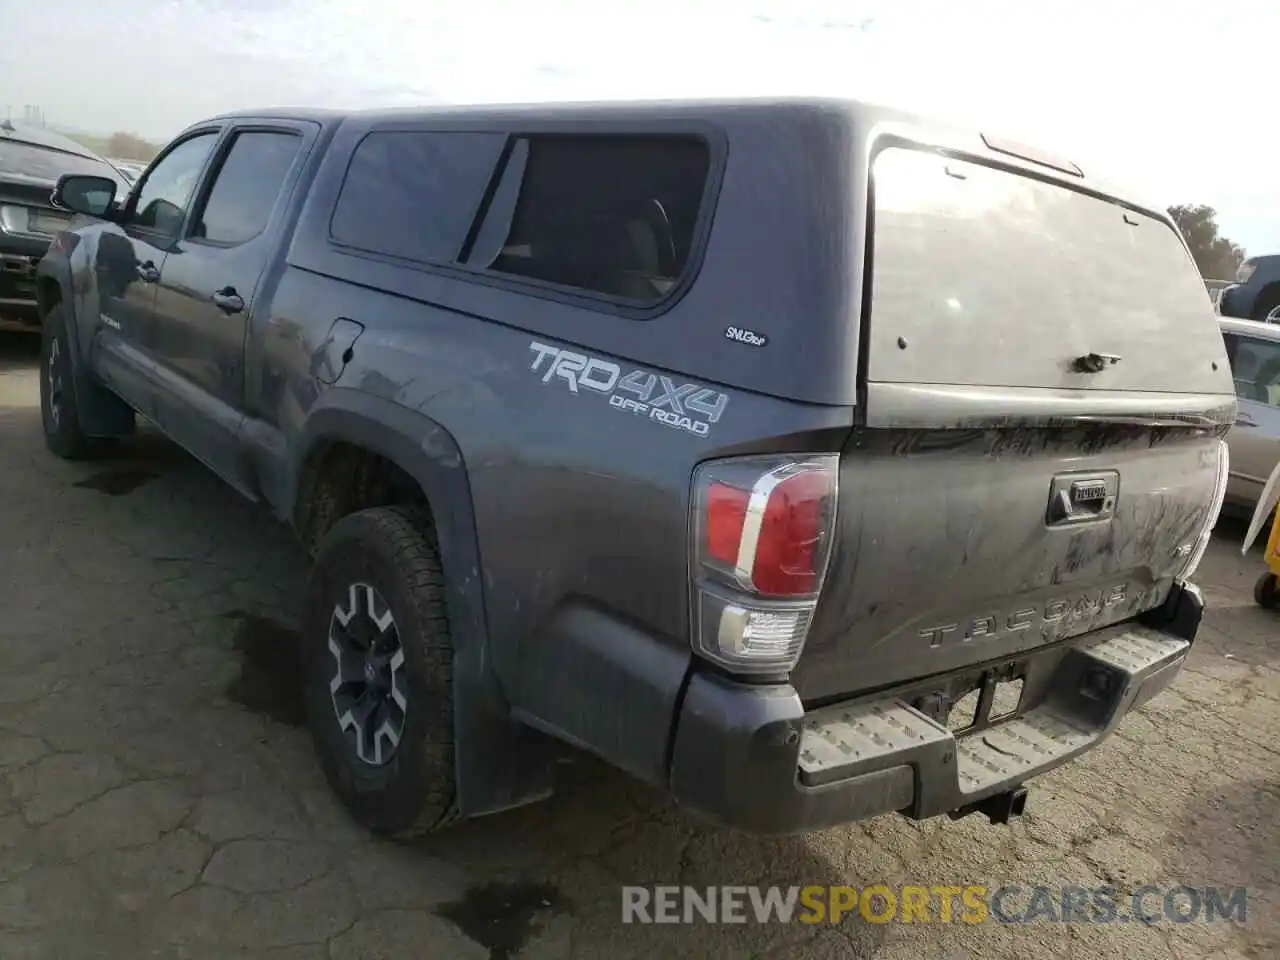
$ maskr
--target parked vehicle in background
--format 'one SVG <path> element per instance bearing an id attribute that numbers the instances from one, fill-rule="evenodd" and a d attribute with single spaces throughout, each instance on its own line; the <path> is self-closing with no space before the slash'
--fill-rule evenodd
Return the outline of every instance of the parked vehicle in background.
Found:
<path id="1" fill-rule="evenodd" d="M 1231 453 L 1230 476 L 1226 493 L 1226 506 L 1234 512 L 1251 513 L 1267 480 L 1280 458 L 1280 324 L 1225 318 L 1219 320 L 1230 364 L 1239 406 L 1237 418 L 1228 438 Z"/>
<path id="2" fill-rule="evenodd" d="M 49 197 L 59 177 L 71 173 L 105 176 L 120 187 L 124 182 L 107 162 L 76 142 L 43 128 L 17 124 L 0 120 L 0 321 L 33 326 L 39 323 L 36 296 L 36 267 L 55 234 L 69 225 L 71 213 L 53 208 Z"/>
<path id="3" fill-rule="evenodd" d="M 94 439 L 124 436 L 139 410 L 249 498 L 267 502 L 314 556 L 301 628 L 301 668 L 313 739 L 330 784 L 357 818 L 382 833 L 427 829 L 545 797 L 557 740 L 594 752 L 710 819 L 761 832 L 800 831 L 899 810 L 915 818 L 983 812 L 998 823 L 1022 812 L 1026 782 L 1093 747 L 1178 674 L 1204 607 L 1191 578 L 1203 555 L 1228 477 L 1225 435 L 1237 411 L 1222 339 L 1184 242 L 1167 214 L 1029 148 L 850 101 L 749 101 L 222 116 L 189 128 L 164 150 L 118 210 L 90 178 L 63 179 L 62 202 L 103 219 L 61 234 L 40 266 L 44 340 L 40 397 L 48 448 L 62 458 L 92 454 Z"/>
<path id="4" fill-rule="evenodd" d="M 1215 312 L 1220 312 L 1220 302 L 1223 292 L 1232 285 L 1235 281 L 1211 280 L 1204 280 L 1206 291 L 1209 296 Z"/>
<path id="5" fill-rule="evenodd" d="M 1240 266 L 1235 281 L 1222 292 L 1219 303 L 1219 313 L 1223 316 L 1255 320 L 1267 323 L 1280 323 L 1280 254 L 1274 254 L 1247 258 Z"/>
<path id="6" fill-rule="evenodd" d="M 108 158 L 110 163 L 121 173 L 130 185 L 134 183 L 143 173 L 146 165 L 137 161 L 111 158 Z"/>

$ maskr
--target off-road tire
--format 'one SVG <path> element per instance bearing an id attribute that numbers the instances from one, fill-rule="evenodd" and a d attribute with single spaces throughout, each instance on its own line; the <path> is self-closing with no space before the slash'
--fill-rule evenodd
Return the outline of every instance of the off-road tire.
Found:
<path id="1" fill-rule="evenodd" d="M 57 305 L 50 310 L 43 320 L 39 387 L 42 423 L 46 446 L 54 455 L 67 460 L 85 459 L 96 452 L 95 444 L 84 433 L 81 427 L 75 380 L 75 371 L 69 341 L 70 335 L 65 322 L 61 305 Z"/>
<path id="2" fill-rule="evenodd" d="M 452 681 L 452 647 L 446 614 L 445 583 L 427 512 L 417 508 L 396 506 L 367 509 L 341 518 L 322 539 L 308 580 L 301 638 L 301 667 L 309 726 L 321 766 L 329 784 L 354 818 L 372 831 L 380 835 L 409 836 L 437 830 L 456 819 Z M 356 582 L 371 585 L 381 595 L 394 618 L 407 685 L 402 735 L 389 760 L 377 767 L 362 760 L 342 729 L 330 687 L 335 661 L 328 642 L 335 609 Z"/>
<path id="3" fill-rule="evenodd" d="M 1260 606 L 1267 609 L 1275 609 L 1280 601 L 1277 597 L 1277 576 L 1269 572 L 1262 575 L 1255 584 L 1254 593 L 1255 602 Z"/>

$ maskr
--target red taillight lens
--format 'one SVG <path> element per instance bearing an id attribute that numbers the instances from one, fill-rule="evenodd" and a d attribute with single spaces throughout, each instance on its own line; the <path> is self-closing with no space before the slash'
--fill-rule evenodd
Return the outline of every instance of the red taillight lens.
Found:
<path id="1" fill-rule="evenodd" d="M 803 646 L 829 559 L 834 529 L 839 456 L 829 454 L 798 458 L 790 456 L 735 458 L 703 463 L 694 477 L 693 601 L 692 626 L 694 645 L 702 654 L 738 673 L 767 673 L 791 669 Z"/>
<path id="2" fill-rule="evenodd" d="M 738 561 L 743 528 L 750 499 L 750 492 L 741 490 L 723 483 L 713 481 L 708 485 L 705 510 L 705 540 L 703 547 L 708 557 L 728 568 L 736 567 Z"/>
<path id="3" fill-rule="evenodd" d="M 832 474 L 814 471 L 796 474 L 779 483 L 769 495 L 760 528 L 751 575 L 752 583 L 759 594 L 771 596 L 802 596 L 814 593 L 818 586 L 819 562 L 824 559 L 822 550 L 834 478 Z"/>
<path id="4" fill-rule="evenodd" d="M 707 468 L 701 498 L 701 560 L 713 570 L 732 579 L 735 585 L 759 596 L 778 598 L 808 597 L 816 593 L 826 560 L 835 505 L 836 458 L 800 460 L 754 459 L 721 461 Z"/>

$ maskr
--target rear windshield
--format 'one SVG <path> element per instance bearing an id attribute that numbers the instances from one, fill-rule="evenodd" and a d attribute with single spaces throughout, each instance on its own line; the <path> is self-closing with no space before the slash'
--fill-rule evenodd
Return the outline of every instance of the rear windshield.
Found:
<path id="1" fill-rule="evenodd" d="M 874 221 L 869 377 L 898 382 L 1164 391 L 1219 390 L 1222 386 L 1209 363 L 1223 352 L 1204 285 L 1178 234 L 1167 223 L 1114 202 L 1035 177 L 919 149 L 889 148 L 879 154 L 873 166 Z M 1096 377 L 1075 372 L 1076 359 L 1093 354 L 1115 357 Z"/>
<path id="2" fill-rule="evenodd" d="M 12 140 L 0 139 L 0 175 L 17 175 L 38 179 L 54 181 L 64 174 L 82 174 L 114 177 L 113 172 L 106 164 L 93 158 Z"/>

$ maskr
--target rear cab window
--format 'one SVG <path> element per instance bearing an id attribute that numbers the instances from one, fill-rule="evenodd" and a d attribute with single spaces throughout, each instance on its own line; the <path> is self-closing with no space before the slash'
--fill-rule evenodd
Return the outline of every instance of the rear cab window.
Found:
<path id="1" fill-rule="evenodd" d="M 330 221 L 330 241 L 340 246 L 421 264 L 455 266 L 482 276 L 650 306 L 663 301 L 690 271 L 711 168 L 711 150 L 702 139 L 683 135 L 516 135 L 503 132 L 374 130 L 362 139 L 353 154 Z"/>
<path id="2" fill-rule="evenodd" d="M 258 236 L 266 227 L 302 143 L 302 138 L 296 132 L 284 130 L 247 130 L 236 133 L 215 174 L 205 199 L 191 230 L 191 237 L 216 245 L 231 246 L 246 242 Z"/>

